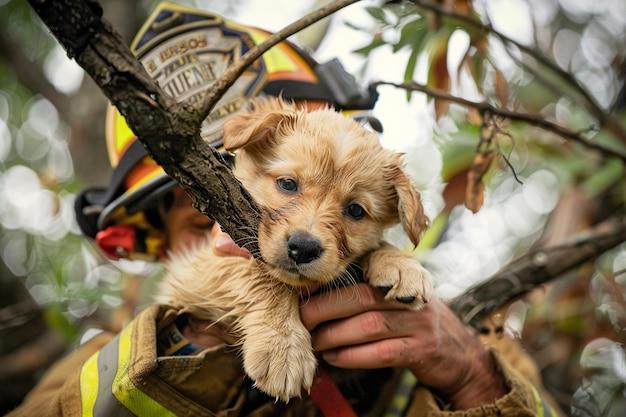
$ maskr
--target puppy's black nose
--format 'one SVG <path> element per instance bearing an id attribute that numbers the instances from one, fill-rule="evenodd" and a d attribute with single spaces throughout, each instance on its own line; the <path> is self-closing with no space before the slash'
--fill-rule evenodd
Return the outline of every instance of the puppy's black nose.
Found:
<path id="1" fill-rule="evenodd" d="M 297 264 L 306 264 L 318 258 L 322 251 L 321 241 L 305 231 L 297 231 L 287 239 L 287 248 L 289 257 Z"/>

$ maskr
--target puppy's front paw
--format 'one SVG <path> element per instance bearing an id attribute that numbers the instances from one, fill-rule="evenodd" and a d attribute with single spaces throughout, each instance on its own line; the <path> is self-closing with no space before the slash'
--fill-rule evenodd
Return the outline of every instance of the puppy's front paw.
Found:
<path id="1" fill-rule="evenodd" d="M 300 397 L 303 389 L 307 393 L 310 389 L 316 372 L 317 362 L 312 350 L 309 333 L 304 328 L 298 329 L 293 329 L 289 332 L 279 332 L 269 326 L 263 326 L 259 333 L 246 339 L 243 344 L 244 366 L 246 372 L 255 383 L 256 387 L 271 396 L 281 399 L 287 403 L 291 397 Z"/>
<path id="2" fill-rule="evenodd" d="M 429 273 L 414 259 L 398 250 L 376 251 L 370 255 L 364 271 L 370 285 L 379 288 L 385 295 L 385 300 L 393 300 L 404 304 L 408 304 L 415 308 L 420 308 L 432 298 L 433 290 Z"/>

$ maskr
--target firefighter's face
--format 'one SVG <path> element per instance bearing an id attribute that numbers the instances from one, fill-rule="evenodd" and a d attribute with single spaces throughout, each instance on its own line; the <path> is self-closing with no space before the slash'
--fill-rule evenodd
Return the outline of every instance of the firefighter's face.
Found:
<path id="1" fill-rule="evenodd" d="M 175 253 L 200 241 L 207 238 L 211 229 L 215 226 L 215 222 L 205 216 L 192 207 L 191 199 L 181 188 L 176 188 L 173 192 L 173 201 L 170 207 L 164 213 L 164 221 L 166 229 L 167 249 L 170 252 Z"/>

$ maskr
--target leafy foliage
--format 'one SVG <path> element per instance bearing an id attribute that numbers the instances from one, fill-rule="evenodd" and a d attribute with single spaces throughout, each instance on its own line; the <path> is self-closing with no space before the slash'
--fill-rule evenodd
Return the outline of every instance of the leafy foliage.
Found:
<path id="1" fill-rule="evenodd" d="M 604 112 L 612 112 L 624 129 L 625 123 L 623 88 L 626 51 L 618 44 L 626 32 L 626 25 L 599 30 L 602 20 L 558 2 L 526 2 L 529 18 L 541 19 L 542 8 L 548 5 L 557 12 L 541 31 L 533 28 L 533 38 L 523 41 L 530 53 L 494 34 L 489 2 L 482 2 L 477 10 L 471 1 L 431 2 L 434 7 L 421 7 L 419 1 L 397 3 L 367 10 L 372 19 L 368 28 L 357 28 L 373 34 L 371 43 L 356 52 L 372 57 L 383 47 L 407 54 L 403 82 L 415 81 L 431 89 L 486 102 L 498 107 L 547 119 L 580 133 L 591 141 L 622 152 L 626 149 L 626 139 L 614 130 L 608 129 L 597 109 L 580 91 L 589 91 L 593 101 L 604 101 Z M 454 207 L 464 199 L 467 207 L 478 212 L 485 199 L 497 197 L 507 187 L 514 189 L 517 178 L 534 180 L 534 172 L 548 172 L 558 180 L 561 199 L 545 230 L 536 229 L 535 238 L 545 233 L 544 240 L 570 220 L 560 217 L 572 201 L 580 201 L 575 210 L 586 213 L 572 218 L 580 229 L 611 216 L 624 217 L 626 204 L 626 174 L 623 160 L 604 156 L 531 125 L 497 118 L 472 108 L 462 108 L 431 97 L 433 118 L 440 121 L 440 131 L 436 132 L 443 159 L 442 177 L 447 183 L 443 191 L 444 209 L 436 221 L 450 215 L 449 234 L 463 226 L 454 223 L 461 215 Z M 586 308 L 591 302 L 586 296 L 592 279 L 588 269 L 583 269 L 566 285 L 551 287 L 545 298 L 550 302 L 535 301 L 525 338 L 529 350 L 545 355 L 549 352 L 565 362 L 559 370 L 546 366 L 544 371 L 548 387 L 560 393 L 576 394 L 574 398 L 582 408 L 575 415 L 595 415 L 606 410 L 611 416 L 623 412 L 623 346 L 623 328 L 613 323 L 626 306 L 615 301 L 625 299 L 624 287 L 612 286 L 612 296 L 595 297 L 596 309 L 612 313 L 605 317 L 592 316 Z M 591 356 L 583 354 L 582 368 L 577 362 L 581 351 L 592 352 L 595 346 L 584 347 L 591 339 L 603 337 L 615 342 L 605 344 L 606 369 L 581 378 Z M 612 46 L 604 52 L 612 59 L 602 68 L 588 58 L 594 53 L 584 49 L 595 42 Z M 606 265 L 608 259 L 625 252 L 622 247 L 606 255 L 598 264 L 609 278 L 620 268 Z M 583 73 L 591 66 L 595 74 L 615 82 L 604 84 L 604 92 Z M 559 47 L 579 41 L 571 50 L 572 57 L 565 65 Z M 573 312 L 565 319 L 559 321 L 553 304 Z M 512 244 L 516 253 L 528 249 L 530 243 L 519 240 Z M 420 62 L 426 62 L 426 72 L 416 71 Z M 417 93 L 407 91 L 407 100 L 411 101 Z M 463 258 L 459 246 L 453 256 Z M 522 194 L 527 192 L 525 186 L 517 184 Z M 581 39 L 569 35 L 573 33 L 582 33 Z M 506 32 L 514 40 L 518 34 Z M 485 233 L 493 226 L 487 222 Z M 494 133 L 485 137 L 486 129 Z M 479 23 L 470 25 L 468 18 Z M 524 220 L 510 218 L 513 223 Z"/>

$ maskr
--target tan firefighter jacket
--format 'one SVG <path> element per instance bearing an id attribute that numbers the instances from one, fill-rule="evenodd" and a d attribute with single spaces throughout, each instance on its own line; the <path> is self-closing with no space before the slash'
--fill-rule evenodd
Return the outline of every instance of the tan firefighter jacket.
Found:
<path id="1" fill-rule="evenodd" d="M 249 380 L 245 378 L 235 349 L 225 346 L 211 348 L 192 356 L 157 356 L 157 335 L 161 329 L 172 324 L 176 318 L 176 312 L 163 306 L 155 305 L 143 311 L 119 335 L 101 334 L 81 346 L 53 367 L 19 407 L 8 416 L 69 417 L 141 416 L 170 417 L 205 416 L 230 417 L 246 415 L 257 417 L 274 416 L 303 417 L 324 416 L 310 398 L 294 399 L 287 404 L 277 402 L 252 388 Z M 359 416 L 407 417 L 464 416 L 468 417 L 489 416 L 533 416 L 550 417 L 558 415 L 540 397 L 536 389 L 496 352 L 495 357 L 510 392 L 492 404 L 464 411 L 446 411 L 446 407 L 426 388 L 419 386 L 410 372 L 401 370 L 385 370 L 368 372 L 345 386 L 338 385 Z"/>

